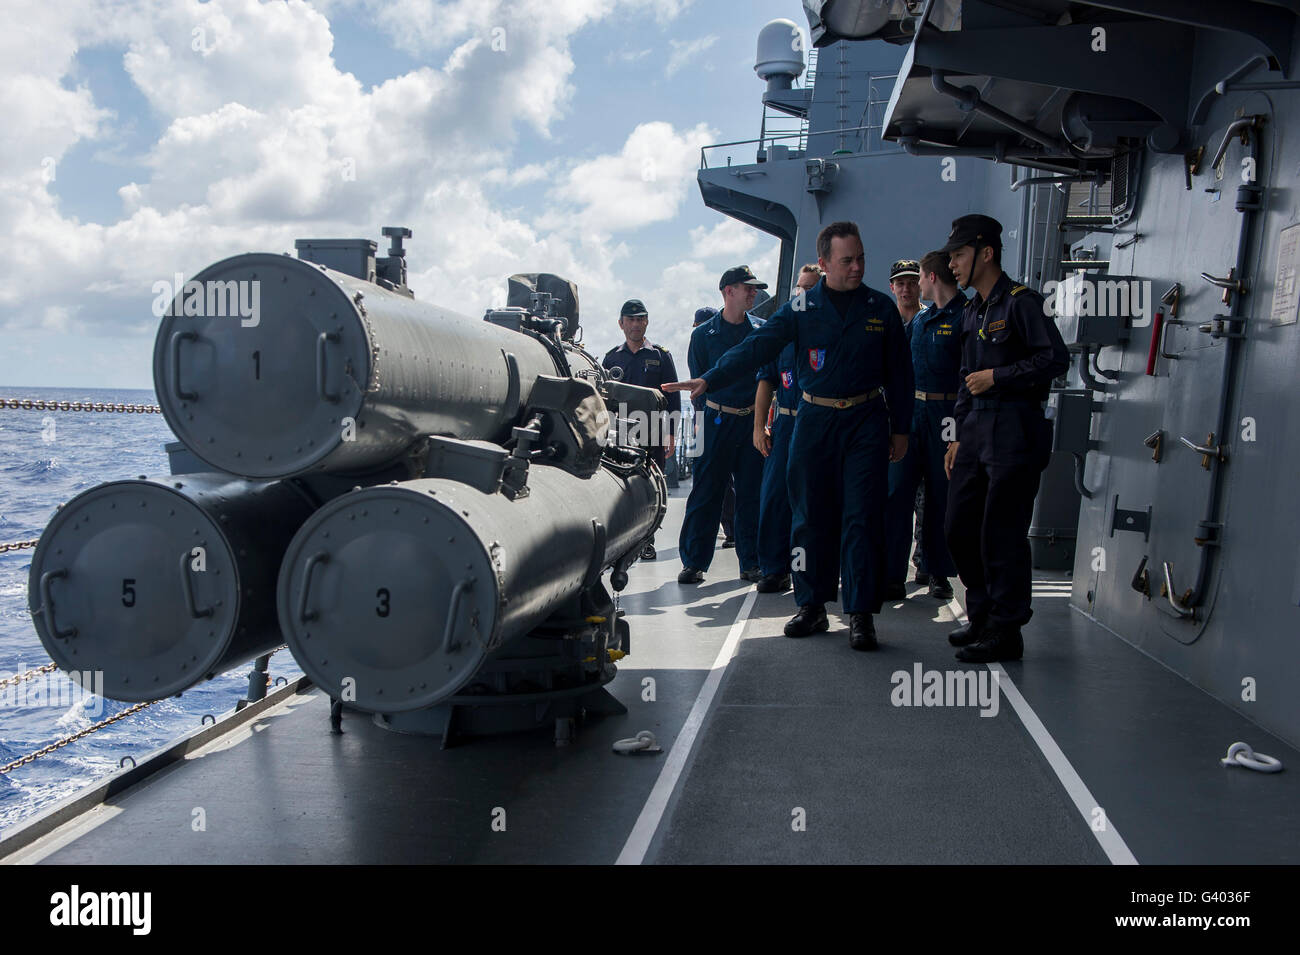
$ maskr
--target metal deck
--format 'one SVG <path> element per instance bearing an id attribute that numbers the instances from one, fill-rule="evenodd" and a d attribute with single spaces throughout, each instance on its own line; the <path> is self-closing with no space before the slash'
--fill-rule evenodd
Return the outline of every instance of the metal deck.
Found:
<path id="1" fill-rule="evenodd" d="M 572 746 L 555 748 L 548 731 L 472 741 L 443 752 L 435 739 L 395 734 L 349 712 L 342 737 L 328 732 L 328 699 L 314 688 L 285 700 L 37 839 L 30 835 L 40 818 L 9 833 L 0 846 L 4 861 L 66 863 L 328 863 L 473 862 L 611 863 L 620 857 L 663 863 L 1105 863 L 1133 857 L 1140 863 L 1296 863 L 1300 849 L 1300 754 L 1067 606 L 1068 579 L 1039 580 L 1023 663 L 1007 664 L 997 716 L 981 717 L 977 707 L 894 707 L 894 671 L 962 669 L 944 639 L 953 622 L 951 609 L 919 592 L 876 618 L 883 648 L 872 655 L 852 652 L 836 615 L 829 633 L 795 642 L 779 635 L 793 608 L 790 595 L 758 595 L 713 699 L 661 817 L 647 811 L 639 840 L 628 840 L 679 737 L 752 587 L 738 578 L 734 550 L 720 550 L 702 586 L 679 587 L 675 540 L 687 489 L 674 492 L 657 562 L 636 565 L 622 602 L 632 626 L 633 652 L 609 688 L 629 709 L 628 715 L 588 720 Z M 1282 760 L 1292 771 L 1269 775 L 1221 767 L 1217 761 L 1238 738 Z M 616 756 L 610 743 L 652 729 L 666 751 L 657 755 Z M 1050 760 L 1010 701 L 1017 690 L 1064 757 Z M 1095 833 L 1092 802 L 1105 811 L 1106 833 Z M 644 678 L 654 678 L 654 702 L 642 699 Z M 205 830 L 193 829 L 201 808 Z"/>

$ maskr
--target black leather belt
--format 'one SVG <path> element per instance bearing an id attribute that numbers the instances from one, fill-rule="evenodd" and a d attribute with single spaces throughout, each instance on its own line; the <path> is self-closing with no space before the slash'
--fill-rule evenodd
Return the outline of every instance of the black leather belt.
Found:
<path id="1" fill-rule="evenodd" d="M 924 401 L 943 401 L 941 400 L 955 401 L 958 397 L 956 393 L 935 393 L 916 390 L 914 393 L 914 399 Z"/>

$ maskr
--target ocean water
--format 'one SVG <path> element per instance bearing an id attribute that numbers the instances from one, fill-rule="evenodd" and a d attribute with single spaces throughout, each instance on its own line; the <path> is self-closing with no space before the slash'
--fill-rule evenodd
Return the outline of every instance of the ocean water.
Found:
<path id="1" fill-rule="evenodd" d="M 175 439 L 161 414 L 20 410 L 0 408 L 0 543 L 38 538 L 58 505 L 105 481 L 170 474 L 163 445 Z M 0 777 L 0 832 L 117 768 L 122 757 L 129 755 L 137 760 L 200 725 L 203 715 L 227 712 L 246 694 L 249 663 L 174 697 L 158 703 Z M 130 706 L 114 700 L 67 703 L 63 705 L 0 706 L 0 765 L 8 763 Z M 0 678 L 49 663 L 28 612 L 27 586 L 33 550 L 0 553 Z M 133 404 L 157 404 L 152 390 L 125 390 L 0 387 L 0 397 Z M 271 677 L 294 678 L 302 673 L 286 650 L 271 657 Z"/>

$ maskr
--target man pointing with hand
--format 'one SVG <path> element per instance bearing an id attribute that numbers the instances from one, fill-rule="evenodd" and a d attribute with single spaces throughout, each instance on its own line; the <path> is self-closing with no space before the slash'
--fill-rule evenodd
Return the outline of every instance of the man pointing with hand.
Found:
<path id="1" fill-rule="evenodd" d="M 858 227 L 852 222 L 834 222 L 823 229 L 817 239 L 818 259 L 826 276 L 804 295 L 795 297 L 697 379 L 662 386 L 665 391 L 688 390 L 693 398 L 752 375 L 761 365 L 776 358 L 787 344 L 794 343 L 801 397 L 790 446 L 787 476 L 792 510 L 792 572 L 798 612 L 784 627 L 787 637 L 802 637 L 828 628 L 824 604 L 836 600 L 841 576 L 843 581 L 843 611 L 850 616 L 850 647 L 870 651 L 878 646 L 872 616 L 882 607 L 877 581 L 883 567 L 887 464 L 905 455 L 912 414 L 913 380 L 909 347 L 899 313 L 890 297 L 863 285 L 864 255 Z"/>

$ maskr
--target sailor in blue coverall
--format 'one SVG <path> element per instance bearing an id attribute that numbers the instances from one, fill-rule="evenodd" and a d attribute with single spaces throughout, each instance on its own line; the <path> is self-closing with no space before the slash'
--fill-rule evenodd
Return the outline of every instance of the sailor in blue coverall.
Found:
<path id="1" fill-rule="evenodd" d="M 909 454 L 890 466 L 885 585 L 903 589 L 912 539 L 912 513 L 918 485 L 924 485 L 924 506 L 921 510 L 921 544 L 930 577 L 930 596 L 946 600 L 954 596 L 947 579 L 957 574 L 944 537 L 948 481 L 943 463 L 949 441 L 955 439 L 954 405 L 960 379 L 961 354 L 960 337 L 966 298 L 959 290 L 947 264 L 948 254 L 933 252 L 921 259 L 921 296 L 934 302 L 922 310 L 908 326 L 915 390 Z"/>
<path id="2" fill-rule="evenodd" d="M 631 299 L 623 304 L 618 323 L 625 336 L 625 342 L 606 353 L 601 365 L 616 379 L 628 384 L 657 388 L 665 381 L 674 381 L 678 378 L 672 356 L 666 347 L 648 342 L 645 335 L 649 322 L 647 310 L 641 300 Z M 647 449 L 668 479 L 669 464 L 676 456 L 676 421 L 681 419 L 681 400 L 678 396 L 667 400 L 668 413 L 662 417 L 659 428 L 652 431 L 652 435 L 661 439 Z M 655 560 L 654 535 L 644 545 L 639 556 L 641 560 Z M 669 488 L 675 486 L 675 482 L 668 481 Z"/>
<path id="3" fill-rule="evenodd" d="M 799 402 L 799 393 L 795 378 L 795 345 L 785 346 L 776 362 L 767 363 L 758 373 L 759 388 L 755 405 L 754 443 L 766 458 L 760 494 L 759 513 L 759 564 L 762 575 L 755 588 L 762 593 L 785 591 L 790 585 L 792 512 L 788 491 L 787 471 L 788 453 Z M 766 408 L 776 407 L 769 433 L 765 427 Z"/>
<path id="4" fill-rule="evenodd" d="M 783 349 L 776 362 L 767 364 L 759 371 L 755 402 L 754 443 L 767 460 L 760 495 L 759 526 L 759 562 L 763 576 L 755 588 L 762 593 L 780 593 L 790 588 L 792 512 L 789 499 L 787 473 L 788 452 L 800 395 L 796 380 L 794 344 Z M 817 284 L 822 274 L 818 265 L 803 265 L 792 297 L 801 296 Z M 766 427 L 767 411 L 774 406 L 770 428 Z"/>
<path id="5" fill-rule="evenodd" d="M 694 398 L 745 380 L 765 362 L 775 359 L 787 344 L 795 344 L 797 383 L 801 393 L 787 472 L 793 514 L 794 588 L 800 611 L 785 627 L 786 636 L 801 637 L 828 628 L 824 604 L 836 599 L 839 581 L 843 577 L 843 608 L 850 618 L 850 647 L 870 651 L 877 646 L 872 614 L 880 610 L 877 577 L 883 570 L 887 464 L 905 455 L 912 416 L 913 380 L 907 341 L 897 308 L 888 296 L 861 284 L 864 258 L 859 231 L 852 222 L 835 222 L 818 235 L 819 262 L 827 276 L 803 297 L 784 304 L 766 323 L 720 358 L 701 378 L 666 386 L 664 390 L 690 390 Z"/>
<path id="6" fill-rule="evenodd" d="M 976 290 L 963 312 L 961 381 L 954 410 L 958 432 L 944 459 L 950 478 L 945 537 L 965 588 L 969 623 L 948 636 L 960 661 L 978 663 L 1020 659 L 1023 653 L 1022 627 L 1032 616 L 1031 554 L 1027 536 L 1041 474 L 1051 457 L 1052 423 L 1042 413 L 1054 379 L 1068 371 L 1069 354 L 1054 320 L 1048 316 L 1041 294 L 1011 280 L 1001 269 L 1001 225 L 994 218 L 976 214 L 957 218 L 944 252 L 950 254 L 950 267 L 961 286 Z"/>
<path id="7" fill-rule="evenodd" d="M 757 543 L 759 494 L 764 460 L 753 445 L 751 436 L 754 405 L 754 379 L 749 376 L 694 402 L 696 408 L 698 457 L 679 540 L 679 553 L 683 567 L 678 576 L 679 583 L 698 583 L 712 562 L 728 477 L 734 481 L 736 548 L 743 580 L 757 581 L 760 577 Z M 723 310 L 693 329 L 688 352 L 688 365 L 693 376 L 710 369 L 724 353 L 754 333 L 761 323 L 748 314 L 758 288 L 766 288 L 746 265 L 727 269 L 718 284 L 724 299 Z"/>

